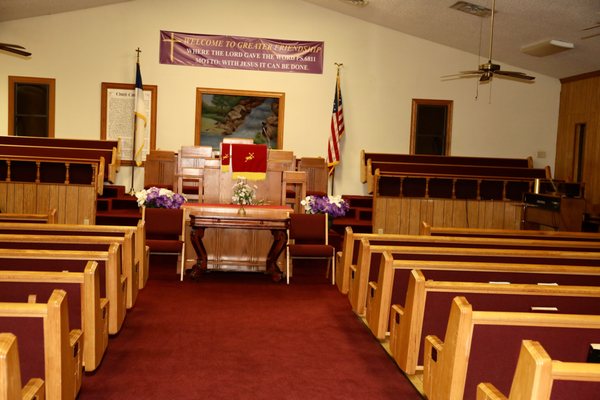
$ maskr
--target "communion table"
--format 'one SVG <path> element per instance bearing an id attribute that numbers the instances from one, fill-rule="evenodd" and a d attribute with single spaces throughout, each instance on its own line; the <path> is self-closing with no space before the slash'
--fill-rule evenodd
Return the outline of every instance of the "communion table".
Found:
<path id="1" fill-rule="evenodd" d="M 192 265 L 191 279 L 199 279 L 205 270 L 263 271 L 271 275 L 273 281 L 279 281 L 282 276 L 282 269 L 279 265 L 278 261 L 286 245 L 289 220 L 289 213 L 294 212 L 290 207 L 280 206 L 245 206 L 246 214 L 242 215 L 238 213 L 240 206 L 223 204 L 188 204 L 184 206 L 189 213 L 190 225 L 189 241 L 197 256 L 197 261 Z"/>

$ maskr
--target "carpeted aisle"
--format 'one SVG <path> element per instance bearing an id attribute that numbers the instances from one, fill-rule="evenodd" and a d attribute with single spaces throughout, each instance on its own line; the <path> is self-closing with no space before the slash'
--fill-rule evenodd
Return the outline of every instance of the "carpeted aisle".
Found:
<path id="1" fill-rule="evenodd" d="M 149 283 L 140 293 L 134 309 L 129 311 L 121 332 L 110 340 L 108 350 L 96 374 L 85 374 L 79 399 L 403 399 L 421 399 L 419 395 L 363 325 L 353 314 L 346 298 L 324 280 L 324 268 L 307 265 L 297 269 L 292 285 L 272 283 L 267 275 L 251 273 L 211 273 L 204 275 L 200 282 L 179 282 L 174 258 L 152 257 Z"/>

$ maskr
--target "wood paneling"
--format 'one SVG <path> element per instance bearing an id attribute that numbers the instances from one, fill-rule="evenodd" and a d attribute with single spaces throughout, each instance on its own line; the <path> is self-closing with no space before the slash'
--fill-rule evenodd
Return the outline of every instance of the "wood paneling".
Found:
<path id="1" fill-rule="evenodd" d="M 376 233 L 419 234 L 419 228 L 422 220 L 435 227 L 463 227 L 480 228 L 519 229 L 521 216 L 521 203 L 506 201 L 431 199 L 396 197 L 384 197 L 378 196 L 374 205 L 373 230 Z"/>
<path id="2" fill-rule="evenodd" d="M 577 124 L 586 124 L 584 159 L 582 180 L 585 184 L 585 197 L 587 202 L 586 211 L 596 214 L 600 213 L 600 75 L 596 74 L 583 76 L 579 79 L 562 79 L 556 151 L 555 172 L 555 178 L 573 182 L 576 174 L 574 163 Z"/>
<path id="3" fill-rule="evenodd" d="M 4 182 L 0 182 L 0 211 L 8 213 L 26 213 L 33 214 L 48 213 L 51 208 L 56 208 L 56 223 L 83 224 L 95 224 L 96 200 L 96 193 L 94 185 L 74 185 Z"/>

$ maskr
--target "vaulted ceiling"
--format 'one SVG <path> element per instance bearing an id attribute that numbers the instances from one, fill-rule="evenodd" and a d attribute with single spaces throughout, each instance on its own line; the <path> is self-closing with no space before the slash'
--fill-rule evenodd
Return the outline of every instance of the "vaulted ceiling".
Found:
<path id="1" fill-rule="evenodd" d="M 494 30 L 493 57 L 495 61 L 511 64 L 520 68 L 558 78 L 562 78 L 600 70 L 600 35 L 586 39 L 581 37 L 600 33 L 600 27 L 585 31 L 581 29 L 600 25 L 600 0 L 497 0 Z M 357 0 L 302 0 L 315 5 L 390 28 L 394 30 L 475 54 L 481 54 L 482 62 L 487 62 L 490 18 L 472 15 L 450 8 L 458 0 L 363 0 L 366 5 L 356 6 Z M 128 0 L 0 0 L 0 22 L 17 19 L 58 13 L 122 2 Z M 573 49 L 542 57 L 521 53 L 521 47 L 547 40 L 556 40 L 573 44 Z M 491 9 L 492 0 L 470 0 L 471 3 Z M 477 66 L 476 58 L 466 60 L 465 65 Z"/>

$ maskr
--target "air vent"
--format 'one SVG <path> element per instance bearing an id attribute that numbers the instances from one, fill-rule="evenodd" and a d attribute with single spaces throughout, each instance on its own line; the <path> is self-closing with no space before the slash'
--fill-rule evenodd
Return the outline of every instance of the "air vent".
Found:
<path id="1" fill-rule="evenodd" d="M 464 1 L 459 1 L 454 4 L 450 8 L 467 13 L 473 15 L 481 17 L 487 17 L 491 15 L 491 9 L 486 7 Z"/>

